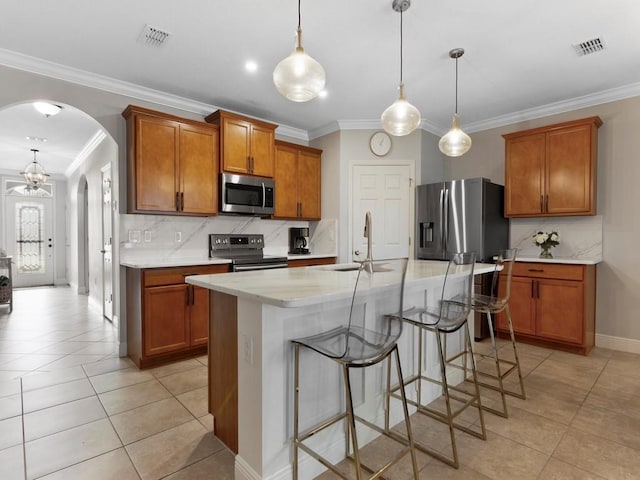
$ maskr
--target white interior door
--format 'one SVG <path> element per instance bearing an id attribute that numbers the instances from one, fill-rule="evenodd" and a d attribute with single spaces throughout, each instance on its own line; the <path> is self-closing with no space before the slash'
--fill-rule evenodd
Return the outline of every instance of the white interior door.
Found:
<path id="1" fill-rule="evenodd" d="M 7 246 L 8 254 L 13 256 L 14 268 L 13 281 L 14 287 L 27 287 L 47 285 L 54 285 L 54 250 L 53 237 L 52 198 L 46 198 L 9 195 L 5 197 L 6 203 L 5 217 L 7 221 Z"/>
<path id="2" fill-rule="evenodd" d="M 112 223 L 113 219 L 112 198 L 112 190 L 111 167 L 108 165 L 102 169 L 102 234 L 103 272 L 103 316 L 112 321 L 113 313 L 113 274 L 112 251 Z"/>
<path id="3" fill-rule="evenodd" d="M 411 211 L 410 200 L 410 187 L 411 170 L 408 165 L 354 165 L 352 173 L 352 258 L 356 260 L 362 260 L 366 257 L 367 249 L 367 240 L 363 235 L 366 211 L 370 211 L 372 215 L 372 253 L 374 259 L 409 257 L 410 231 L 410 217 Z"/>

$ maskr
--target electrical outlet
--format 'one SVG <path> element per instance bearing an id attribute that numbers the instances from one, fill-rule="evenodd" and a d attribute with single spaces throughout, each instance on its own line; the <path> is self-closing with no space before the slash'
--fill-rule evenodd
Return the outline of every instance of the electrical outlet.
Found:
<path id="1" fill-rule="evenodd" d="M 181 232 L 180 231 L 176 231 L 174 234 L 174 239 L 176 243 L 180 243 L 182 240 Z"/>
<path id="2" fill-rule="evenodd" d="M 151 232 L 152 231 L 146 230 L 144 232 L 144 242 L 151 242 L 152 237 Z"/>
<path id="3" fill-rule="evenodd" d="M 129 242 L 132 243 L 140 243 L 141 241 L 141 234 L 140 230 L 129 230 Z"/>

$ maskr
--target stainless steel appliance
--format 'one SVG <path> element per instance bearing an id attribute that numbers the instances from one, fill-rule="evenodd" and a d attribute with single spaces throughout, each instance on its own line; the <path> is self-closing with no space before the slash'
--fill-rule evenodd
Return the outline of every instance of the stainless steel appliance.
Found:
<path id="1" fill-rule="evenodd" d="M 275 191 L 275 183 L 273 179 L 232 174 L 222 173 L 220 176 L 220 187 L 221 193 L 220 212 L 225 213 L 245 214 L 254 215 L 262 215 L 266 216 L 274 213 Z"/>
<path id="2" fill-rule="evenodd" d="M 508 248 L 509 238 L 509 220 L 503 217 L 504 191 L 503 186 L 492 183 L 486 178 L 474 178 L 417 186 L 417 258 L 426 259 L 447 260 L 452 253 L 464 251 L 475 251 L 479 262 L 493 263 L 493 258 L 499 250 Z M 479 313 L 475 313 L 474 324 L 474 336 L 476 340 L 489 336 L 488 324 Z M 480 293 L 490 292 L 491 274 L 476 276 L 475 292 Z"/>
<path id="3" fill-rule="evenodd" d="M 486 178 L 472 178 L 417 186 L 417 258 L 445 260 L 453 253 L 465 251 L 475 252 L 478 261 L 490 263 L 499 250 L 508 248 L 509 236 L 509 221 L 503 216 L 504 190 L 503 186 L 492 183 Z"/>
<path id="4" fill-rule="evenodd" d="M 310 252 L 307 247 L 308 243 L 309 232 L 309 228 L 305 227 L 301 228 L 289 228 L 289 254 L 309 254 Z"/>
<path id="5" fill-rule="evenodd" d="M 209 234 L 209 257 L 227 259 L 231 260 L 232 272 L 281 268 L 288 268 L 287 258 L 280 256 L 269 256 L 263 254 L 264 242 L 264 236 L 261 234 L 244 234 L 240 235 L 228 234 Z"/>

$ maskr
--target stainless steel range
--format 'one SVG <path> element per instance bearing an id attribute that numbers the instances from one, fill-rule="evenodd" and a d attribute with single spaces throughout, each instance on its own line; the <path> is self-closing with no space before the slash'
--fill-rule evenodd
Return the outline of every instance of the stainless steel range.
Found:
<path id="1" fill-rule="evenodd" d="M 261 234 L 240 235 L 228 234 L 209 234 L 209 258 L 215 258 L 230 259 L 232 263 L 232 272 L 281 268 L 288 268 L 287 258 L 282 256 L 269 256 L 263 254 L 264 242 L 264 236 Z"/>

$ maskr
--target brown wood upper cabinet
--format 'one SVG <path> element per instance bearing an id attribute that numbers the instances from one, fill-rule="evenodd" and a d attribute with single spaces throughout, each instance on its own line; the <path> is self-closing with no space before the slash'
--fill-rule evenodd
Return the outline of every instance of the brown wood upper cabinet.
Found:
<path id="1" fill-rule="evenodd" d="M 218 198 L 218 130 L 216 126 L 201 122 L 193 121 L 130 105 L 123 113 L 127 121 L 128 169 L 128 213 L 156 213 L 182 215 L 212 215 L 217 212 Z"/>
<path id="2" fill-rule="evenodd" d="M 206 122 L 219 125 L 221 138 L 220 147 L 221 169 L 227 173 L 247 174 L 265 177 L 273 177 L 275 129 L 277 125 L 246 117 L 222 110 L 218 110 L 205 118 Z"/>
<path id="3" fill-rule="evenodd" d="M 505 139 L 506 156 L 505 171 L 505 216 L 513 217 L 594 215 L 596 211 L 596 179 L 597 131 L 602 122 L 599 117 L 590 117 L 584 119 L 503 135 Z"/>
<path id="4" fill-rule="evenodd" d="M 275 209 L 274 218 L 317 220 L 321 219 L 321 150 L 280 141 L 276 141 L 275 176 Z"/>

